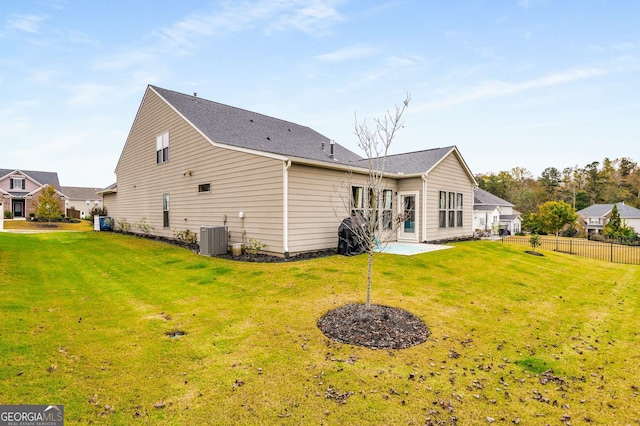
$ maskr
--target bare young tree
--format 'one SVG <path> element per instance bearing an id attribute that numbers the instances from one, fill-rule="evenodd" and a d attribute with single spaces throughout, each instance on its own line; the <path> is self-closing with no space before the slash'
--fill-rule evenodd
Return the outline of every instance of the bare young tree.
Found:
<path id="1" fill-rule="evenodd" d="M 392 202 L 393 192 L 387 189 L 385 173 L 386 161 L 390 147 L 398 132 L 403 126 L 402 117 L 411 100 L 408 93 L 401 106 L 396 105 L 395 112 L 386 112 L 383 118 L 375 118 L 373 128 L 369 127 L 366 121 L 359 122 L 356 113 L 355 118 L 355 134 L 358 139 L 358 146 L 365 153 L 368 172 L 365 185 L 354 190 L 352 185 L 353 179 L 350 174 L 347 194 L 343 202 L 347 206 L 351 216 L 349 228 L 355 241 L 368 254 L 366 306 L 368 310 L 371 306 L 371 288 L 373 257 L 377 250 L 384 247 L 396 233 L 399 225 L 404 222 L 404 214 L 396 214 L 390 209 Z"/>

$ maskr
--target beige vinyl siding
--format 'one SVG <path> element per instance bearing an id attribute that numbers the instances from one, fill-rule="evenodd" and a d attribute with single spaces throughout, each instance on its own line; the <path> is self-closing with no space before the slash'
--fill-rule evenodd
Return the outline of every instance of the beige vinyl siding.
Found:
<path id="1" fill-rule="evenodd" d="M 427 183 L 427 212 L 426 221 L 427 221 L 425 241 L 435 241 L 445 239 L 465 237 L 473 235 L 473 184 L 453 151 L 429 173 Z M 463 227 L 456 227 L 443 229 L 438 227 L 438 212 L 439 192 L 441 191 L 463 193 Z"/>
<path id="2" fill-rule="evenodd" d="M 343 219 L 349 216 L 350 191 L 351 185 L 366 186 L 367 175 L 351 173 L 343 171 L 293 164 L 289 170 L 289 187 L 288 200 L 289 224 L 289 250 L 292 255 L 301 252 L 337 247 L 338 241 L 338 228 Z M 396 184 L 395 180 L 389 180 L 384 188 L 396 191 Z M 397 201 L 394 195 L 394 211 Z"/>
<path id="3" fill-rule="evenodd" d="M 139 223 L 143 216 L 153 228 L 153 234 L 172 238 L 176 232 L 187 229 L 199 234 L 201 226 L 225 225 L 229 227 L 231 243 L 247 242 L 251 237 L 267 245 L 265 251 L 282 254 L 283 180 L 283 161 L 252 154 L 213 146 L 199 133 L 152 91 L 148 89 L 116 169 L 118 190 L 116 194 L 105 195 L 104 202 L 111 217 L 118 221 L 124 219 L 131 224 Z M 156 165 L 156 136 L 169 131 L 169 161 Z M 164 192 L 169 194 L 169 228 L 163 228 L 163 216 L 162 201 Z M 198 193 L 198 185 L 211 183 L 211 192 Z M 239 212 L 244 212 L 244 219 L 239 218 Z"/>
<path id="4" fill-rule="evenodd" d="M 289 191 L 288 195 L 289 229 L 289 251 L 292 255 L 301 252 L 337 247 L 338 242 L 337 231 L 342 220 L 348 216 L 348 209 L 349 197 L 348 186 L 350 178 L 347 172 L 293 164 L 289 170 Z M 361 180 L 361 176 L 355 176 L 354 180 Z"/>

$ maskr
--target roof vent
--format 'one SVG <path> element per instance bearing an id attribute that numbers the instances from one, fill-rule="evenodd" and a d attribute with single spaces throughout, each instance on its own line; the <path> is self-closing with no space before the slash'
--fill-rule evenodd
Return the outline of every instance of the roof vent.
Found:
<path id="1" fill-rule="evenodd" d="M 197 92 L 194 92 L 193 95 L 195 97 L 197 97 Z"/>

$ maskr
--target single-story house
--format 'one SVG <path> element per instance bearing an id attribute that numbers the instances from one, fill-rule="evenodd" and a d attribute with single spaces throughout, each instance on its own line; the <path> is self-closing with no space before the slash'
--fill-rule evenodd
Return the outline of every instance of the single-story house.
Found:
<path id="1" fill-rule="evenodd" d="M 257 113 L 150 85 L 146 90 L 115 169 L 116 183 L 101 191 L 105 205 L 117 228 L 124 222 L 134 229 L 136 224 L 145 223 L 152 234 L 171 238 L 185 229 L 197 233 L 202 226 L 227 226 L 229 233 L 229 243 L 245 243 L 252 238 L 266 245 L 265 252 L 286 256 L 304 252 L 336 247 L 338 243 L 337 231 L 341 221 L 355 211 L 368 208 L 371 198 L 367 189 L 367 160 L 308 127 Z M 458 149 L 454 146 L 388 156 L 385 168 L 384 202 L 380 214 L 389 218 L 408 213 L 393 239 L 398 241 L 427 242 L 473 236 L 472 214 L 474 178 Z"/>
<path id="2" fill-rule="evenodd" d="M 64 199 L 65 197 L 61 191 L 57 173 L 53 172 L 33 171 L 14 169 L 0 169 L 0 204 L 2 204 L 0 210 L 3 216 L 5 211 L 10 211 L 14 218 L 24 218 L 35 212 L 35 202 L 38 198 L 43 187 L 48 185 L 53 186 L 56 190 L 56 197 L 59 201 L 61 211 L 64 211 Z"/>
<path id="3" fill-rule="evenodd" d="M 611 215 L 614 204 L 595 204 L 576 212 L 581 219 L 588 234 L 597 233 L 602 233 L 603 228 L 607 223 Z M 627 205 L 623 202 L 615 203 L 621 219 L 631 228 L 636 232 L 640 232 L 640 210 L 631 206 Z"/>
<path id="4" fill-rule="evenodd" d="M 483 233 L 488 232 L 494 234 L 503 234 L 512 235 L 521 231 L 521 225 L 522 221 L 520 212 L 516 211 L 513 204 L 478 187 L 474 189 L 473 222 L 474 229 L 478 233 Z"/>
<path id="5" fill-rule="evenodd" d="M 77 212 L 78 216 L 83 219 L 90 215 L 90 211 L 95 207 L 102 207 L 103 203 L 102 196 L 98 192 L 103 189 L 98 188 L 63 186 L 61 188 L 65 196 L 65 209 L 67 212 L 67 216 L 71 216 L 71 212 Z"/>

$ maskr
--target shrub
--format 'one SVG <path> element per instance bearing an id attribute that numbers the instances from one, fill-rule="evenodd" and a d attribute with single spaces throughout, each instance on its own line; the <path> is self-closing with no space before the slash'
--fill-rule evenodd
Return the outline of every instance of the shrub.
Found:
<path id="1" fill-rule="evenodd" d="M 125 233 L 129 233 L 131 229 L 131 225 L 127 222 L 126 218 L 124 218 L 117 221 L 116 222 L 115 229 L 118 231 Z"/>
<path id="2" fill-rule="evenodd" d="M 193 232 L 188 229 L 185 229 L 185 230 L 177 232 L 174 231 L 174 235 L 177 240 L 183 243 L 188 244 L 193 244 L 197 243 L 197 233 Z"/>
<path id="3" fill-rule="evenodd" d="M 569 226 L 561 232 L 561 236 L 566 237 L 576 237 L 578 234 L 578 230 L 573 226 Z"/>
<path id="4" fill-rule="evenodd" d="M 535 254 L 535 249 L 538 247 L 542 244 L 539 235 L 534 233 L 533 235 L 532 233 L 529 239 L 529 242 L 532 248 L 532 253 L 533 251 Z"/>
<path id="5" fill-rule="evenodd" d="M 7 219 L 13 219 L 13 213 L 10 211 L 5 211 L 4 214 L 4 218 Z"/>
<path id="6" fill-rule="evenodd" d="M 89 220 L 93 220 L 94 215 L 95 216 L 107 216 L 108 212 L 106 206 L 94 206 L 89 212 Z"/>
<path id="7" fill-rule="evenodd" d="M 149 235 L 154 228 L 153 226 L 148 223 L 147 224 L 147 219 L 146 217 L 142 217 L 140 221 L 135 225 L 140 231 L 143 235 Z"/>
<path id="8" fill-rule="evenodd" d="M 245 246 L 246 250 L 252 255 L 257 255 L 261 250 L 267 246 L 267 244 L 265 244 L 258 240 L 251 238 L 250 240 L 249 238 L 249 243 Z"/>

